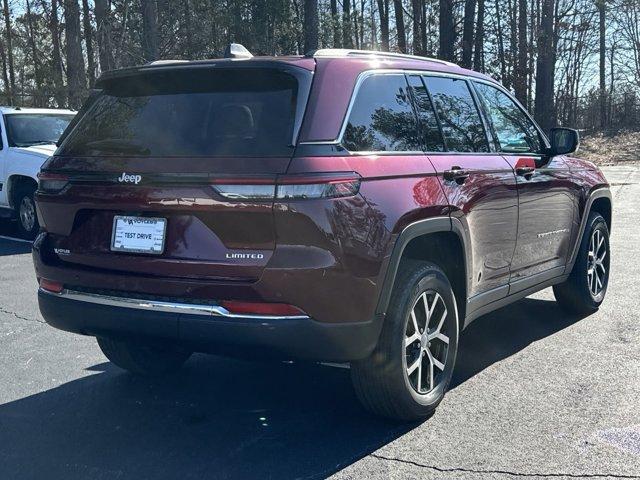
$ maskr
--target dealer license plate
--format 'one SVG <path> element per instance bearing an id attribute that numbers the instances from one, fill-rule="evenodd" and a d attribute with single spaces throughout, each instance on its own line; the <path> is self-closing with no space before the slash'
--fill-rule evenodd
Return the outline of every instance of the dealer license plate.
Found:
<path id="1" fill-rule="evenodd" d="M 163 218 L 158 218 L 127 216 L 114 216 L 111 245 L 112 251 L 154 254 L 162 254 L 164 249 L 167 219 Z"/>

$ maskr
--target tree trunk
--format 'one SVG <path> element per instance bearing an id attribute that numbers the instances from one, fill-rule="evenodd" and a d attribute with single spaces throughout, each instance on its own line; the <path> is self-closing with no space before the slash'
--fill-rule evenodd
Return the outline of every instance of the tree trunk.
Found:
<path id="1" fill-rule="evenodd" d="M 86 49 L 89 86 L 92 87 L 95 82 L 95 63 L 93 49 L 93 32 L 89 7 L 88 0 L 82 0 L 83 10 L 83 26 Z"/>
<path id="2" fill-rule="evenodd" d="M 0 38 L 0 59 L 2 63 L 2 76 L 4 84 L 5 90 L 4 96 L 7 100 L 3 99 L 3 103 L 7 103 L 10 104 L 9 98 L 10 98 L 9 86 L 9 82 L 6 53 L 4 46 L 4 42 Z"/>
<path id="3" fill-rule="evenodd" d="M 503 32 L 500 19 L 501 13 L 499 8 L 497 0 L 495 4 L 496 10 L 496 23 L 497 33 L 498 51 L 500 63 L 500 69 L 501 75 L 500 80 L 505 85 L 505 89 L 510 87 L 507 83 L 507 73 L 506 65 L 504 47 Z"/>
<path id="4" fill-rule="evenodd" d="M 64 5 L 65 32 L 66 40 L 67 76 L 67 82 L 69 93 L 69 103 L 70 107 L 75 109 L 79 108 L 83 99 L 86 87 L 86 74 L 81 42 L 80 10 L 77 0 L 65 0 Z"/>
<path id="5" fill-rule="evenodd" d="M 305 41 L 304 47 L 305 53 L 314 50 L 318 49 L 318 4 L 317 0 L 305 0 L 304 9 L 304 31 Z"/>
<path id="6" fill-rule="evenodd" d="M 4 0 L 3 4 L 5 25 L 6 53 L 8 63 L 9 79 L 9 87 L 8 91 L 10 104 L 14 104 L 15 100 L 16 89 L 12 41 L 12 30 L 10 14 L 8 0 Z"/>
<path id="7" fill-rule="evenodd" d="M 600 125 L 603 130 L 607 127 L 607 123 L 606 88 L 606 75 L 605 71 L 606 65 L 606 21 L 605 0 L 597 0 L 597 5 L 599 13 L 599 84 L 600 89 L 599 93 L 600 107 Z"/>
<path id="8" fill-rule="evenodd" d="M 413 37 L 412 46 L 414 55 L 424 55 L 423 48 L 421 40 L 421 31 L 422 9 L 422 0 L 412 0 L 413 31 Z"/>
<path id="9" fill-rule="evenodd" d="M 42 97 L 42 82 L 39 58 L 36 45 L 30 1 L 26 0 L 26 11 L 29 45 L 31 50 L 34 73 L 34 79 L 36 87 L 36 91 L 34 95 L 34 106 L 41 106 L 45 105 L 44 99 Z"/>
<path id="10" fill-rule="evenodd" d="M 352 22 L 351 21 L 351 0 L 343 0 L 343 17 L 342 21 L 343 27 L 343 47 L 349 49 L 353 48 Z"/>
<path id="11" fill-rule="evenodd" d="M 484 71 L 484 26 L 485 0 L 478 0 L 478 14 L 475 38 L 474 57 L 474 69 L 477 71 Z"/>
<path id="12" fill-rule="evenodd" d="M 112 54 L 112 46 L 110 13 L 109 0 L 94 0 L 95 10 L 94 10 L 96 22 L 96 35 L 98 47 L 98 54 L 101 73 L 114 68 L 114 60 Z"/>
<path id="13" fill-rule="evenodd" d="M 445 60 L 454 61 L 455 34 L 453 8 L 453 0 L 439 0 L 439 57 Z"/>
<path id="14" fill-rule="evenodd" d="M 462 45 L 462 66 L 465 68 L 471 68 L 472 64 L 472 58 L 475 16 L 476 0 L 466 0 L 464 8 L 463 30 Z"/>
<path id="15" fill-rule="evenodd" d="M 333 37 L 333 48 L 342 48 L 342 39 L 340 25 L 340 20 L 338 14 L 337 4 L 337 0 L 331 0 L 330 3 Z"/>
<path id="16" fill-rule="evenodd" d="M 554 64 L 555 60 L 554 43 L 554 20 L 555 0 L 543 0 L 542 4 L 540 33 L 538 41 L 538 56 L 536 64 L 536 82 L 534 112 L 535 117 L 537 121 L 546 133 L 555 125 L 554 90 Z"/>
<path id="17" fill-rule="evenodd" d="M 66 94 L 63 77 L 63 67 L 60 40 L 60 30 L 58 14 L 58 0 L 51 0 L 51 9 L 49 17 L 48 27 L 52 38 L 52 52 L 51 57 L 52 75 L 52 79 L 54 87 L 54 97 L 59 108 L 66 106 Z M 42 0 L 43 9 L 45 9 L 47 0 Z"/>
<path id="18" fill-rule="evenodd" d="M 404 21 L 404 16 L 402 4 L 402 0 L 394 0 L 394 9 L 396 24 L 398 43 L 398 50 L 402 53 L 407 53 L 406 36 L 405 26 Z"/>
<path id="19" fill-rule="evenodd" d="M 516 61 L 516 66 L 514 74 L 514 92 L 516 97 L 523 105 L 527 106 L 527 18 L 527 9 L 526 0 L 519 0 L 518 5 L 518 51 Z"/>
<path id="20" fill-rule="evenodd" d="M 380 20 L 381 44 L 381 51 L 389 51 L 389 0 L 377 0 L 377 2 Z"/>
<path id="21" fill-rule="evenodd" d="M 157 20 L 157 5 L 156 0 L 141 0 L 141 11 L 143 19 L 143 51 L 144 59 L 148 62 L 150 62 L 158 59 L 158 43 Z"/>

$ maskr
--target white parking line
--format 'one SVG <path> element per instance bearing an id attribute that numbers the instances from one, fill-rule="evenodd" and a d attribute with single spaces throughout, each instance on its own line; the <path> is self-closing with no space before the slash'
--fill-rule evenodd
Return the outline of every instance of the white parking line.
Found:
<path id="1" fill-rule="evenodd" d="M 18 238 L 8 236 L 0 235 L 0 239 L 4 239 L 13 241 L 31 244 L 33 243 L 32 241 Z"/>

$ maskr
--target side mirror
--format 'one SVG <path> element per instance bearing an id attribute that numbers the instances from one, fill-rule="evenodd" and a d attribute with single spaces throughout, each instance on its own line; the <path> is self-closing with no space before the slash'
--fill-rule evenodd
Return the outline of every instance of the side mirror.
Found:
<path id="1" fill-rule="evenodd" d="M 550 156 L 568 154 L 577 151 L 579 144 L 579 135 L 577 130 L 566 128 L 551 128 L 550 138 L 551 146 L 549 152 Z"/>

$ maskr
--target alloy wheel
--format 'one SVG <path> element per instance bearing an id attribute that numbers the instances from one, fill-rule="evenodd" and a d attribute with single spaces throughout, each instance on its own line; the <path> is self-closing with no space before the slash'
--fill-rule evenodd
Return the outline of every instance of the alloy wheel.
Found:
<path id="1" fill-rule="evenodd" d="M 404 339 L 405 371 L 411 385 L 418 394 L 423 395 L 432 391 L 436 386 L 445 368 L 449 344 L 449 335 L 447 331 L 447 317 L 449 313 L 443 298 L 436 291 L 426 291 L 419 296 L 412 308 L 407 320 Z"/>
<path id="2" fill-rule="evenodd" d="M 22 200 L 20 204 L 19 211 L 20 221 L 24 230 L 27 232 L 31 232 L 35 226 L 36 218 L 35 206 L 32 199 L 26 195 Z"/>
<path id="3" fill-rule="evenodd" d="M 589 288 L 591 295 L 595 298 L 601 293 L 605 286 L 606 277 L 607 271 L 605 263 L 605 259 L 608 253 L 604 236 L 600 229 L 595 229 L 592 233 L 589 246 L 587 266 L 587 279 Z"/>

